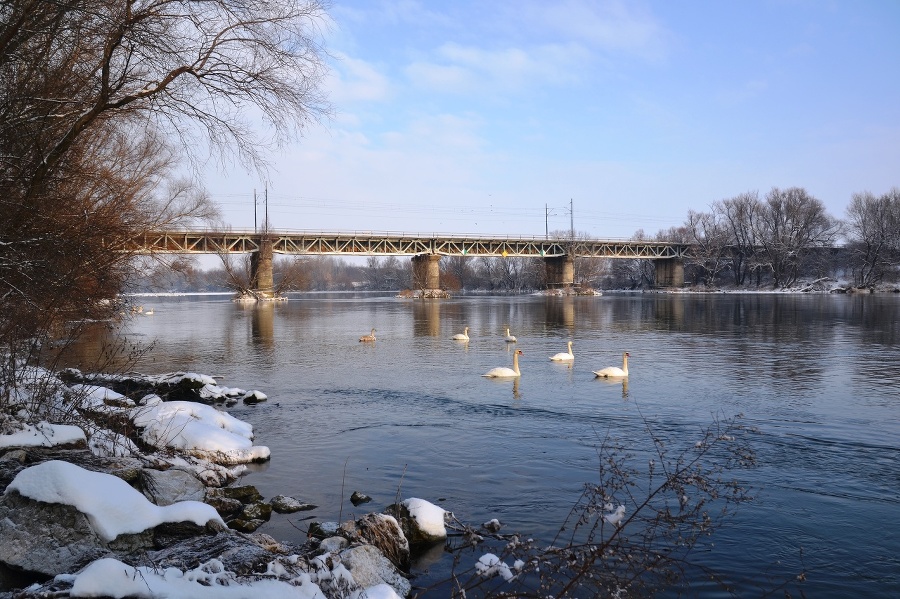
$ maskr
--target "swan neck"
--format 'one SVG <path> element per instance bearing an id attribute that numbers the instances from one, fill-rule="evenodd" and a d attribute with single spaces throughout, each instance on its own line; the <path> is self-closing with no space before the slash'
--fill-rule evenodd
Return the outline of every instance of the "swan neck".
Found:
<path id="1" fill-rule="evenodd" d="M 518 352 L 514 353 L 513 362 L 513 369 L 516 374 L 520 374 L 518 358 L 519 355 Z"/>
<path id="2" fill-rule="evenodd" d="M 623 354 L 623 366 L 622 370 L 627 374 L 628 372 L 628 356 L 627 354 Z"/>

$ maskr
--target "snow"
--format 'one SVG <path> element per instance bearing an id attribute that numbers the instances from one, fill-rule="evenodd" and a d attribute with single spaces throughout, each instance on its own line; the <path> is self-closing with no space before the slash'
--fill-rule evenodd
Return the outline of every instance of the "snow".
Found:
<path id="1" fill-rule="evenodd" d="M 142 437 L 144 441 L 158 447 L 168 447 L 183 450 L 217 462 L 234 464 L 264 460 L 270 458 L 270 449 L 264 446 L 252 446 L 252 426 L 247 423 L 207 405 L 193 402 L 179 401 L 164 402 L 155 394 L 144 399 L 144 405 L 131 411 L 134 424 L 143 428 Z"/>
<path id="2" fill-rule="evenodd" d="M 481 556 L 475 566 L 476 572 L 484 578 L 490 578 L 498 575 L 508 582 L 512 580 L 516 576 L 508 565 L 495 555 L 490 552 Z M 519 569 L 524 565 L 520 560 L 514 565 Z"/>
<path id="3" fill-rule="evenodd" d="M 15 491 L 36 501 L 71 505 L 86 515 L 96 533 L 107 542 L 114 540 L 118 535 L 129 533 L 139 533 L 163 523 L 190 521 L 202 527 L 212 520 L 224 526 L 224 522 L 212 506 L 197 501 L 185 501 L 162 507 L 154 505 L 125 481 L 112 475 L 89 471 L 68 462 L 53 460 L 33 466 L 19 472 L 6 489 L 5 494 Z"/>
<path id="4" fill-rule="evenodd" d="M 416 498 L 410 498 L 401 503 L 409 510 L 410 514 L 416 521 L 420 529 L 427 534 L 436 537 L 446 537 L 445 518 L 447 511 L 425 500 Z"/>
<path id="5" fill-rule="evenodd" d="M 619 505 L 613 513 L 604 515 L 603 518 L 606 522 L 615 526 L 619 526 L 623 519 L 625 515 L 625 505 Z M 611 509 L 610 505 L 607 509 Z"/>
<path id="6" fill-rule="evenodd" d="M 129 406 L 135 406 L 134 402 L 129 398 L 108 388 L 94 385 L 78 384 L 74 384 L 69 387 L 82 401 L 82 405 L 86 407 L 96 407 L 106 405 Z"/>
<path id="7" fill-rule="evenodd" d="M 259 580 L 247 585 L 239 584 L 226 572 L 222 570 L 216 559 L 184 573 L 177 568 L 157 569 L 146 567 L 135 568 L 111 558 L 103 558 L 92 563 L 76 576 L 70 593 L 70 597 L 112 597 L 117 599 L 128 597 L 177 599 L 255 599 L 260 596 L 269 599 L 326 599 L 319 587 L 311 582 L 297 586 L 278 580 Z"/>
<path id="8" fill-rule="evenodd" d="M 88 443 L 88 447 L 94 455 L 101 457 L 128 457 L 140 455 L 140 451 L 134 443 L 127 437 L 119 433 L 104 429 L 93 432 Z"/>
<path id="9" fill-rule="evenodd" d="M 349 599 L 402 599 L 389 584 L 380 584 L 368 588 L 364 590 L 352 592 Z"/>
<path id="10" fill-rule="evenodd" d="M 52 424 L 43 421 L 35 425 L 24 425 L 23 429 L 12 434 L 0 435 L 0 448 L 19 447 L 49 447 L 87 441 L 84 431 L 77 426 Z"/>

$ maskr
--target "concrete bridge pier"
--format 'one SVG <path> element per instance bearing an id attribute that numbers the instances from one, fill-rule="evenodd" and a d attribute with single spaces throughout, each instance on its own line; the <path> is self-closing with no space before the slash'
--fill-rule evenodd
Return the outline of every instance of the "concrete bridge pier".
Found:
<path id="1" fill-rule="evenodd" d="M 574 286 L 574 258 L 572 255 L 545 257 L 545 268 L 546 280 L 548 289 L 571 287 Z"/>
<path id="2" fill-rule="evenodd" d="M 251 284 L 253 290 L 257 293 L 260 298 L 272 298 L 274 294 L 273 251 L 273 243 L 271 239 L 263 237 L 260 241 L 258 247 L 258 251 L 251 254 L 251 275 L 252 279 Z"/>
<path id="3" fill-rule="evenodd" d="M 655 262 L 655 283 L 657 287 L 684 287 L 684 261 L 679 258 L 667 258 L 665 259 L 657 259 Z"/>
<path id="4" fill-rule="evenodd" d="M 427 292 L 440 290 L 440 272 L 439 263 L 442 256 L 435 254 L 420 254 L 412 257 L 411 261 L 412 265 L 413 284 L 414 288 L 424 290 Z"/>

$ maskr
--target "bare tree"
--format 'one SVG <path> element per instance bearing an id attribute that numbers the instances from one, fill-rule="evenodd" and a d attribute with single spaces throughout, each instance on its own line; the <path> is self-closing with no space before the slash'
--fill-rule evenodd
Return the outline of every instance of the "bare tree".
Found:
<path id="1" fill-rule="evenodd" d="M 889 192 L 877 198 L 870 192 L 854 194 L 847 209 L 847 225 L 848 245 L 851 252 L 852 268 L 855 286 L 864 287 L 872 286 L 882 281 L 889 270 L 896 267 L 900 258 L 900 188 L 894 188 Z"/>
<path id="2" fill-rule="evenodd" d="M 692 258 L 701 271 L 704 285 L 708 287 L 715 285 L 721 272 L 727 267 L 726 250 L 730 240 L 727 226 L 718 216 L 716 211 L 700 213 L 690 209 L 685 227 L 692 246 Z"/>
<path id="3" fill-rule="evenodd" d="M 269 138 L 254 134 L 253 120 L 270 123 L 274 143 L 292 138 L 311 120 L 328 113 L 318 87 L 324 74 L 323 52 L 316 40 L 324 16 L 323 5 L 316 0 L 75 0 L 62 2 L 10 0 L 0 4 L 0 188 L 0 244 L 0 342 L 14 352 L 18 341 L 40 337 L 72 319 L 107 316 L 116 310 L 108 300 L 128 285 L 134 237 L 150 229 L 176 226 L 211 214 L 208 198 L 194 183 L 176 178 L 186 159 L 199 165 L 198 146 L 221 157 L 236 156 L 248 165 L 262 168 Z"/>
<path id="4" fill-rule="evenodd" d="M 209 199 L 190 182 L 173 178 L 186 157 L 194 161 L 199 139 L 223 156 L 233 153 L 250 165 L 264 166 L 263 153 L 269 142 L 253 133 L 252 114 L 271 124 L 276 142 L 291 138 L 310 120 L 326 113 L 327 107 L 317 89 L 325 70 L 316 32 L 325 13 L 317 0 L 125 0 L 71 0 L 67 2 L 11 0 L 2 4 L 0 26 L 0 148 L 0 204 L 5 216 L 0 227 L 0 238 L 10 252 L 0 265 L 0 296 L 4 316 L 14 306 L 29 306 L 38 314 L 62 301 L 69 312 L 99 305 L 91 291 L 113 297 L 126 282 L 128 251 L 128 241 L 146 229 L 181 224 L 187 219 L 209 216 Z M 53 292 L 53 285 L 66 290 L 63 296 Z"/>
<path id="5" fill-rule="evenodd" d="M 734 284 L 740 286 L 744 285 L 751 270 L 755 266 L 754 261 L 756 256 L 758 244 L 755 235 L 753 224 L 761 207 L 757 191 L 744 193 L 729 199 L 713 204 L 713 210 L 719 213 L 721 218 L 730 232 L 730 244 L 729 253 L 731 261 L 731 268 Z"/>
<path id="6" fill-rule="evenodd" d="M 455 279 L 458 284 L 458 289 L 464 289 L 472 286 L 473 273 L 470 264 L 471 258 L 466 256 L 445 256 L 441 262 L 441 272 L 442 281 L 445 276 Z M 442 283 L 447 289 L 453 289 L 450 286 Z"/>
<path id="7" fill-rule="evenodd" d="M 840 222 L 828 215 L 821 201 L 809 195 L 805 189 L 795 187 L 782 190 L 774 188 L 767 194 L 765 203 L 754 221 L 754 231 L 758 242 L 763 249 L 776 287 L 785 287 L 797 282 L 804 260 L 812 249 L 833 243 L 840 229 Z"/>

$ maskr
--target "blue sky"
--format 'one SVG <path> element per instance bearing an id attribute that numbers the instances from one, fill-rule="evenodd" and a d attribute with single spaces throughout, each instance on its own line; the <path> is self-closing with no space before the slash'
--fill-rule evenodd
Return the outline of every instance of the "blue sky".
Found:
<path id="1" fill-rule="evenodd" d="M 804 187 L 841 218 L 854 192 L 884 193 L 900 184 L 900 4 L 894 0 L 635 0 L 510 0 L 435 2 L 408 0 L 376 2 L 334 0 L 325 44 L 332 56 L 327 89 L 336 113 L 330 121 L 310 126 L 301 140 L 273 156 L 268 185 L 268 210 L 274 228 L 292 230 L 531 235 L 573 227 L 599 238 L 628 238 L 641 228 L 649 234 L 684 223 L 689 210 L 706 211 L 712 202 L 757 189 L 762 196 L 773 187 Z M 224 173 L 211 173 L 205 184 L 235 229 L 253 227 L 253 189 L 262 197 L 263 178 L 232 165 Z"/>

